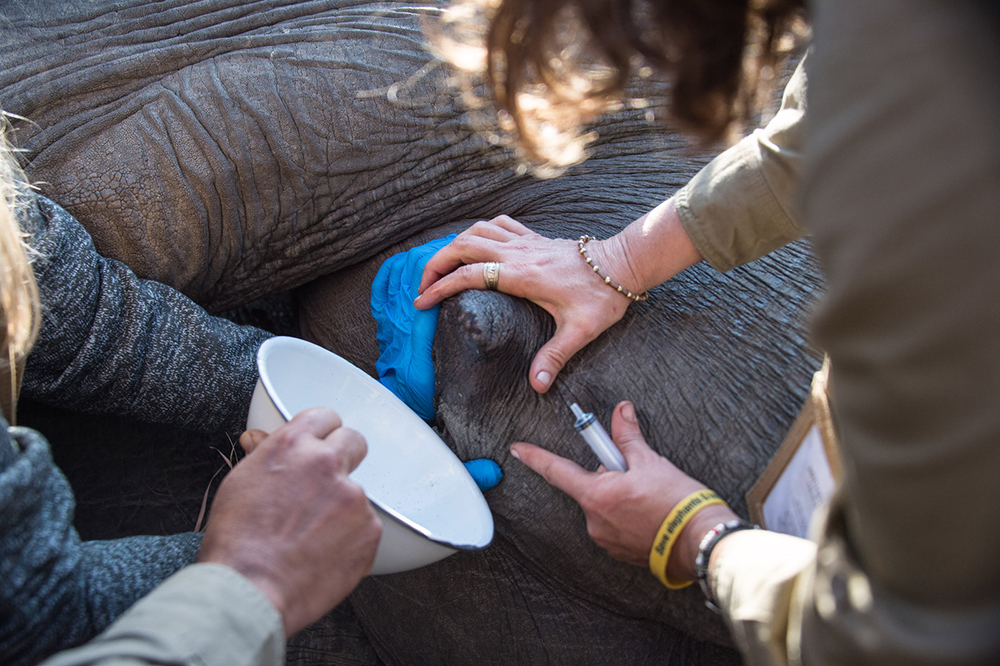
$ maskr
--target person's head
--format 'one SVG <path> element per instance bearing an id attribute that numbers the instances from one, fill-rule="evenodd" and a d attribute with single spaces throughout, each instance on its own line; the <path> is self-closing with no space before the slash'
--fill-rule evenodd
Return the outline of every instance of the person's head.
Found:
<path id="1" fill-rule="evenodd" d="M 0 323 L 3 337 L 0 343 L 0 367 L 10 365 L 13 386 L 15 379 L 14 373 L 17 361 L 28 353 L 37 335 L 40 320 L 37 287 L 31 267 L 24 235 L 17 224 L 16 211 L 23 193 L 20 184 L 23 180 L 6 136 L 6 118 L 0 116 Z"/>
<path id="2" fill-rule="evenodd" d="M 472 3 L 487 13 L 485 73 L 500 112 L 508 114 L 513 131 L 530 161 L 558 166 L 580 160 L 582 153 L 568 137 L 620 99 L 633 71 L 656 70 L 670 83 L 668 113 L 664 119 L 707 142 L 724 137 L 735 125 L 745 123 L 757 109 L 756 89 L 761 73 L 774 66 L 779 40 L 803 13 L 804 0 L 491 0 L 456 0 L 456 9 Z M 444 20 L 460 21 L 471 12 L 452 11 Z"/>

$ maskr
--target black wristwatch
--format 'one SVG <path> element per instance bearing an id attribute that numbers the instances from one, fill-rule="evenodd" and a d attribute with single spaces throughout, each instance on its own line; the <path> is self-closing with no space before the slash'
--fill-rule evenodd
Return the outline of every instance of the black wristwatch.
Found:
<path id="1" fill-rule="evenodd" d="M 695 572 L 701 588 L 706 598 L 706 607 L 717 613 L 721 612 L 719 608 L 715 603 L 708 581 L 708 568 L 711 554 L 716 545 L 726 536 L 741 530 L 760 529 L 759 526 L 742 519 L 735 519 L 719 524 L 712 528 L 704 537 L 699 546 L 698 554 L 695 561 Z"/>

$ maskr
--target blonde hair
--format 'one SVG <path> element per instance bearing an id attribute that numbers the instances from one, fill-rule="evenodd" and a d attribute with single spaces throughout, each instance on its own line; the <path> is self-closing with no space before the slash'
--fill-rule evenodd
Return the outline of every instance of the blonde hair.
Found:
<path id="1" fill-rule="evenodd" d="M 12 398 L 16 400 L 18 383 L 17 378 L 17 364 L 28 354 L 37 337 L 40 324 L 40 309 L 37 284 L 31 266 L 31 252 L 25 242 L 26 234 L 22 232 L 17 222 L 17 209 L 23 202 L 25 182 L 7 137 L 9 125 L 7 115 L 0 117 L 0 325 L 4 326 L 0 359 L 0 370 L 9 369 Z"/>

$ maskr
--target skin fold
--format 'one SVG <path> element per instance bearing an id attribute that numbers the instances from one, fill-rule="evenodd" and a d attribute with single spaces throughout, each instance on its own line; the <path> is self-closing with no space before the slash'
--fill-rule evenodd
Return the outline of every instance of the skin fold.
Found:
<path id="1" fill-rule="evenodd" d="M 15 138 L 29 176 L 45 194 L 71 211 L 91 233 L 100 253 L 122 260 L 140 275 L 172 285 L 213 311 L 235 307 L 358 263 L 421 230 L 452 220 L 490 219 L 498 210 L 515 216 L 522 208 L 576 196 L 565 186 L 539 186 L 534 177 L 519 174 L 510 151 L 492 141 L 482 113 L 468 110 L 445 70 L 427 53 L 421 21 L 435 16 L 435 6 L 408 3 L 209 0 L 64 3 L 36 0 L 4 6 L 0 14 L 0 107 L 27 120 L 15 121 Z M 684 146 L 676 136 L 654 129 L 634 110 L 624 125 L 612 118 L 598 127 L 602 143 L 615 142 L 614 153 L 641 156 L 629 174 L 610 172 L 638 194 L 653 173 L 688 173 L 691 161 L 679 152 L 665 162 L 663 153 Z M 597 175 L 603 168 L 594 162 L 584 169 Z"/>

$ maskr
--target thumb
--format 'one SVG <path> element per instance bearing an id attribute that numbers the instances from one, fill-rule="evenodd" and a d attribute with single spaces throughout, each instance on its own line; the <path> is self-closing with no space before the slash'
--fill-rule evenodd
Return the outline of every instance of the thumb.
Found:
<path id="1" fill-rule="evenodd" d="M 577 327 L 569 325 L 558 327 L 552 338 L 539 349 L 532 362 L 529 377 L 529 383 L 539 393 L 545 393 L 550 387 L 558 374 L 572 356 L 586 345 L 593 338 Z"/>
<path id="2" fill-rule="evenodd" d="M 246 453 L 249 454 L 269 435 L 265 431 L 257 429 L 254 429 L 243 432 L 239 439 L 239 443 Z"/>
<path id="3" fill-rule="evenodd" d="M 616 406 L 612 416 L 612 439 L 624 456 L 630 469 L 649 453 L 653 453 L 642 434 L 633 403 L 629 401 L 623 401 Z"/>

